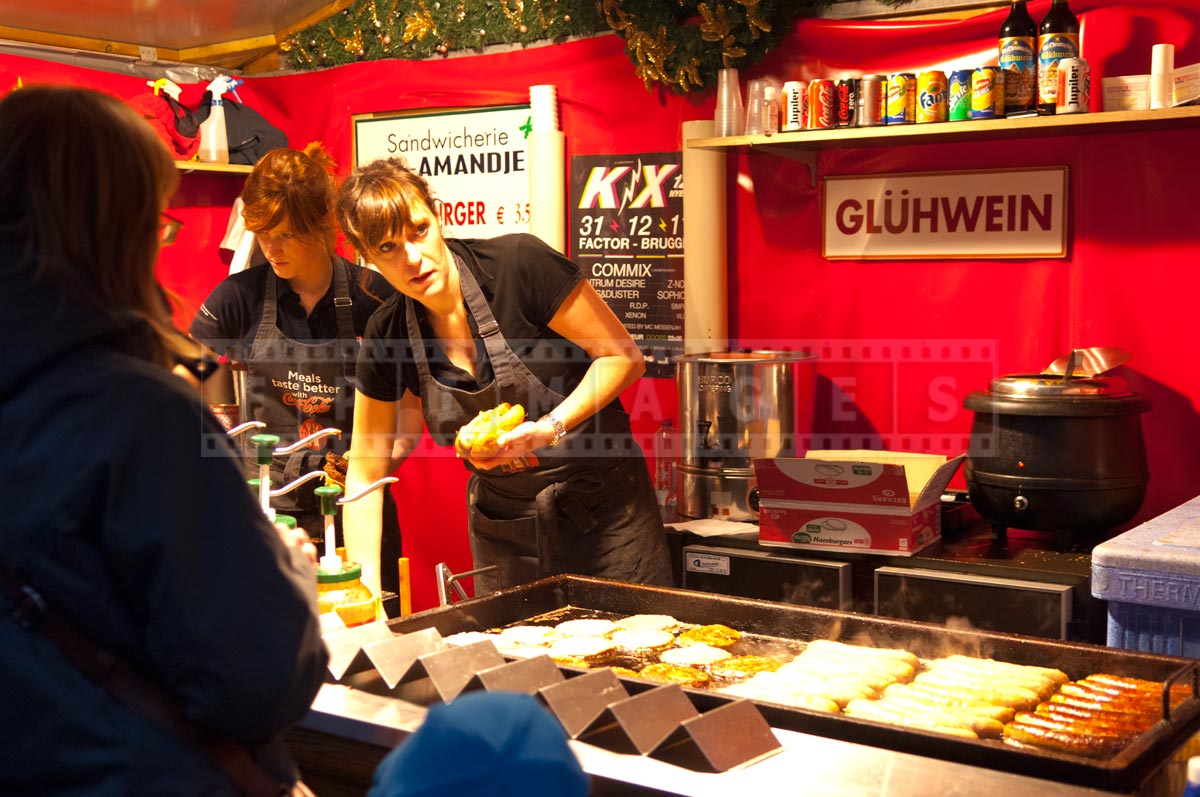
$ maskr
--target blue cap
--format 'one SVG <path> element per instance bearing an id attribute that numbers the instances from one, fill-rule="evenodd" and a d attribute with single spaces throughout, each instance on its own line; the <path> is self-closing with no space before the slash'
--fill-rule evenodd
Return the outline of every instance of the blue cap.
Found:
<path id="1" fill-rule="evenodd" d="M 470 692 L 447 704 L 432 705 L 423 724 L 379 763 L 367 797 L 428 797 L 467 793 L 475 797 L 524 797 L 531 795 L 553 795 L 557 797 L 586 797 L 589 790 L 588 779 L 569 746 L 564 729 L 551 713 L 530 694 Z"/>

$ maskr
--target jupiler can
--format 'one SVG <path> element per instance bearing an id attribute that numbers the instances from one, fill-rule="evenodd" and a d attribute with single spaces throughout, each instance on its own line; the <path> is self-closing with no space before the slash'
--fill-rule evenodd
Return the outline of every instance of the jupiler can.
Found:
<path id="1" fill-rule="evenodd" d="M 911 124 L 916 122 L 916 107 L 917 85 L 916 75 L 912 73 L 894 73 L 889 75 L 887 87 L 887 113 L 886 120 L 887 125 L 900 124 Z"/>
<path id="2" fill-rule="evenodd" d="M 1088 113 L 1090 100 L 1090 67 L 1084 58 L 1066 58 L 1058 62 L 1058 81 L 1055 114 Z"/>
<path id="3" fill-rule="evenodd" d="M 863 75 L 859 83 L 858 106 L 857 122 L 859 127 L 879 126 L 885 124 L 886 108 L 887 79 L 885 75 L 875 74 Z"/>
<path id="4" fill-rule="evenodd" d="M 947 81 L 946 74 L 938 69 L 921 72 L 918 76 L 917 83 L 918 100 L 916 110 L 916 121 L 920 123 L 945 122 L 948 118 Z"/>
<path id="5" fill-rule="evenodd" d="M 969 69 L 951 71 L 948 81 L 949 92 L 948 105 L 948 121 L 954 121 L 970 120 L 971 116 L 972 86 L 972 78 L 973 70 Z"/>
<path id="6" fill-rule="evenodd" d="M 859 79 L 850 78 L 837 81 L 836 86 L 837 97 L 836 122 L 838 128 L 857 126 L 857 119 L 859 84 Z"/>
<path id="7" fill-rule="evenodd" d="M 1001 118 L 1005 116 L 1004 96 L 1005 98 L 1004 72 L 995 66 L 985 66 L 974 69 L 972 78 L 971 119 L 984 119 Z"/>
<path id="8" fill-rule="evenodd" d="M 807 84 L 803 81 L 788 81 L 783 84 L 782 90 L 783 98 L 783 117 L 781 130 L 785 132 L 804 130 L 807 126 Z"/>
<path id="9" fill-rule="evenodd" d="M 837 114 L 836 87 L 834 81 L 826 79 L 818 79 L 810 82 L 808 89 L 808 129 L 831 129 L 835 127 Z"/>

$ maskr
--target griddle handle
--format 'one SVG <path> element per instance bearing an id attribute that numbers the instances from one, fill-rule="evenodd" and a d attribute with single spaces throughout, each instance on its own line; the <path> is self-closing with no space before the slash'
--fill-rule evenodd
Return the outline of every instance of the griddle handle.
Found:
<path id="1" fill-rule="evenodd" d="M 1200 697 L 1200 660 L 1196 660 L 1182 666 L 1168 677 L 1165 681 L 1162 694 L 1163 718 L 1167 723 L 1171 721 L 1171 712 L 1170 697 L 1172 684 L 1190 673 L 1192 684 L 1192 698 Z"/>
<path id="2" fill-rule="evenodd" d="M 439 604 L 444 607 L 450 605 L 450 589 L 454 592 L 460 600 L 464 601 L 470 599 L 459 582 L 463 578 L 497 570 L 499 566 L 493 565 L 474 569 L 458 574 L 454 574 L 445 563 L 438 562 L 435 566 L 435 574 L 438 588 Z"/>

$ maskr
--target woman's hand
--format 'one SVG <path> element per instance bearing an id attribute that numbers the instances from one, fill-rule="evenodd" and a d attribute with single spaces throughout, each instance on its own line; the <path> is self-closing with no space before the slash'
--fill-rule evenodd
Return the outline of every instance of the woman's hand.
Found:
<path id="1" fill-rule="evenodd" d="M 286 547 L 297 550 L 305 556 L 315 565 L 317 561 L 317 550 L 304 528 L 292 528 L 283 523 L 275 522 L 275 527 Z"/>
<path id="2" fill-rule="evenodd" d="M 475 468 L 489 470 L 518 463 L 522 460 L 532 460 L 531 465 L 537 462 L 535 451 L 551 443 L 555 437 L 554 427 L 546 421 L 525 421 L 511 431 L 501 434 L 497 439 L 498 447 L 494 455 L 486 458 L 467 458 Z"/>

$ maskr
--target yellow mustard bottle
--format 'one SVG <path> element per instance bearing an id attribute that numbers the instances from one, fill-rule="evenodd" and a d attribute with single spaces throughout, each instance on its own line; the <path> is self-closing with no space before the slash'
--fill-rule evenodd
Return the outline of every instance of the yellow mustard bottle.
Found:
<path id="1" fill-rule="evenodd" d="M 356 563 L 343 563 L 336 569 L 329 567 L 323 562 L 317 573 L 317 589 L 318 611 L 322 615 L 331 611 L 336 612 L 347 627 L 359 625 L 374 621 L 376 617 L 378 600 L 361 581 L 361 566 Z"/>

